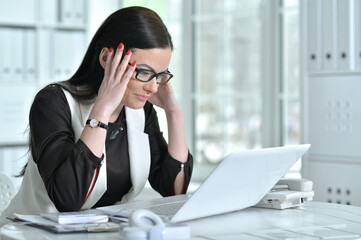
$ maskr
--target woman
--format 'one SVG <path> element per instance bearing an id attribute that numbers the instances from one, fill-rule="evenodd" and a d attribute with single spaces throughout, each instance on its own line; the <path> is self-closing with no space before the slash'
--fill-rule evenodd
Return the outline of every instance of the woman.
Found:
<path id="1" fill-rule="evenodd" d="M 24 171 L 24 180 L 19 191 L 2 215 L 2 221 L 13 213 L 28 214 L 62 211 L 75 211 L 129 201 L 140 193 L 148 178 L 152 187 L 162 195 L 166 196 L 184 193 L 187 189 L 191 176 L 193 161 L 187 147 L 182 118 L 182 111 L 176 99 L 170 82 L 172 75 L 168 70 L 173 47 L 171 38 L 164 24 L 157 14 L 149 9 L 138 7 L 123 8 L 110 15 L 100 27 L 91 42 L 84 58 L 79 68 L 72 78 L 66 81 L 50 85 L 41 90 L 35 98 L 30 111 L 30 145 L 31 155 Z M 160 131 L 156 114 L 153 104 L 163 108 L 167 117 L 169 137 L 167 145 Z"/>

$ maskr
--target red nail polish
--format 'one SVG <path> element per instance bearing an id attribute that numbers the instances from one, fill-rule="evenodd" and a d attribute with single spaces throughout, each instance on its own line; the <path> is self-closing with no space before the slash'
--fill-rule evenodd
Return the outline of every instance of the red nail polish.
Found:
<path id="1" fill-rule="evenodd" d="M 110 53 L 113 52 L 113 48 L 110 48 L 109 51 Z"/>
<path id="2" fill-rule="evenodd" d="M 130 55 L 131 54 L 131 50 L 129 49 L 126 54 L 126 55 Z"/>
<path id="3" fill-rule="evenodd" d="M 134 67 L 136 63 L 136 62 L 135 60 L 132 64 L 132 67 Z"/>
<path id="4" fill-rule="evenodd" d="M 118 49 L 122 49 L 123 45 L 122 41 L 118 46 Z"/>

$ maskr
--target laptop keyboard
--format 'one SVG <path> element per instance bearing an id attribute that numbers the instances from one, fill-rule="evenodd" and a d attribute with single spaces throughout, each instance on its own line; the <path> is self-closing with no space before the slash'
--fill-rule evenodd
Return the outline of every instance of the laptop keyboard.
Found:
<path id="1" fill-rule="evenodd" d="M 178 201 L 180 202 L 175 202 L 158 205 L 147 208 L 149 210 L 159 215 L 161 215 L 171 217 L 175 215 L 180 208 L 184 205 L 185 201 Z"/>

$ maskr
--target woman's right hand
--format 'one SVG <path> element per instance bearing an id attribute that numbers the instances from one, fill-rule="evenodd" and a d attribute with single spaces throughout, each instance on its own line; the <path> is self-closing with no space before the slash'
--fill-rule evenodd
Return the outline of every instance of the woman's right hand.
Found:
<path id="1" fill-rule="evenodd" d="M 104 77 L 98 92 L 98 96 L 95 104 L 93 110 L 99 112 L 96 114 L 92 111 L 92 114 L 98 115 L 100 110 L 100 114 L 105 116 L 109 118 L 121 103 L 123 97 L 127 87 L 129 81 L 134 72 L 135 68 L 135 61 L 130 68 L 128 64 L 132 53 L 130 48 L 121 62 L 121 60 L 124 49 L 123 43 L 120 43 L 114 55 L 114 50 L 111 48 L 103 48 L 101 53 L 102 57 L 106 57 L 104 73 Z M 101 116 L 97 116 L 98 118 L 102 118 Z M 100 61 L 104 61 L 101 58 Z"/>

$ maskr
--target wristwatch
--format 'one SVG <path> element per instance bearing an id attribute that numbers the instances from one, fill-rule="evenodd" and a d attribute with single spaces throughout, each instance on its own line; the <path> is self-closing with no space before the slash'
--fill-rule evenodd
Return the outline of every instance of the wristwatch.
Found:
<path id="1" fill-rule="evenodd" d="M 107 130 L 109 129 L 108 125 L 104 123 L 99 121 L 100 120 L 94 119 L 88 119 L 86 122 L 87 126 L 89 123 L 90 127 L 94 128 L 99 127 L 103 128 Z"/>

